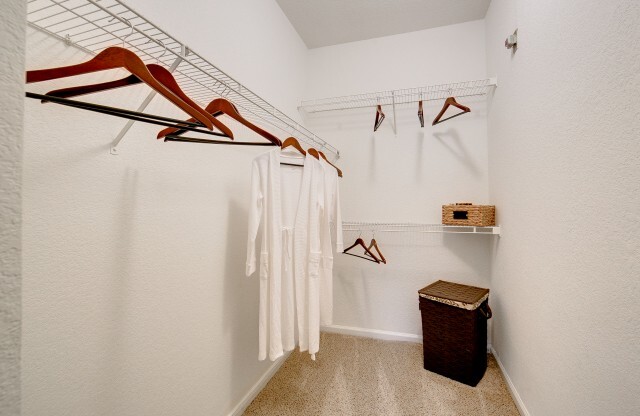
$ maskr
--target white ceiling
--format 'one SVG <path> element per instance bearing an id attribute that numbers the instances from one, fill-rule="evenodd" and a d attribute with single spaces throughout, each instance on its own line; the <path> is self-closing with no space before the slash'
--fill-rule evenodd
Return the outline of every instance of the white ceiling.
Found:
<path id="1" fill-rule="evenodd" d="M 420 30 L 470 21 L 484 18 L 491 0 L 276 0 L 309 49 L 314 48 Z"/>

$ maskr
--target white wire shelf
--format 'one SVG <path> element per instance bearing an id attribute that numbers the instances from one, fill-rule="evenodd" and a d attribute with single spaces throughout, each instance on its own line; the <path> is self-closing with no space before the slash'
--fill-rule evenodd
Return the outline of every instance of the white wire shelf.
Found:
<path id="1" fill-rule="evenodd" d="M 343 231 L 365 232 L 386 233 L 446 233 L 471 234 L 500 235 L 500 226 L 489 226 L 485 227 L 473 226 L 458 226 L 438 224 L 399 223 L 384 223 L 362 222 L 343 222 Z"/>
<path id="2" fill-rule="evenodd" d="M 298 108 L 310 113 L 371 107 L 379 105 L 397 105 L 437 100 L 445 99 L 450 96 L 459 97 L 481 96 L 487 94 L 491 88 L 497 86 L 497 78 L 485 79 L 403 89 L 391 90 L 327 98 L 303 100 Z"/>
<path id="3" fill-rule="evenodd" d="M 203 57 L 132 9 L 119 0 L 29 0 L 27 20 L 30 26 L 37 29 L 93 55 L 110 46 L 121 45 L 124 39 L 127 48 L 133 51 L 146 63 L 159 62 L 169 68 L 185 93 L 204 108 L 213 98 L 222 97 L 234 103 L 245 117 L 258 125 L 267 124 L 280 130 L 286 135 L 293 135 L 308 145 L 333 155 L 334 160 L 339 157 L 339 151 L 334 147 L 267 102 Z M 114 149 L 119 144 L 128 128 L 125 128 L 114 142 Z M 138 110 L 141 112 L 155 94 L 151 94 Z"/>

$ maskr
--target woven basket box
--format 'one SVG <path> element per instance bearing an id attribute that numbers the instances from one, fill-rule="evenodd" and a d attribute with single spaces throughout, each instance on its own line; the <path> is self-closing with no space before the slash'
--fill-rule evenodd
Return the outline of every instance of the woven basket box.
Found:
<path id="1" fill-rule="evenodd" d="M 471 386 L 476 386 L 485 373 L 487 365 L 487 319 L 491 318 L 491 312 L 488 303 L 489 290 L 440 280 L 419 291 L 419 305 L 422 317 L 424 365 L 425 369 Z"/>
<path id="2" fill-rule="evenodd" d="M 474 226 L 495 226 L 495 206 L 491 205 L 474 205 L 470 203 L 454 203 L 456 204 L 442 205 L 442 224 L 447 225 Z"/>

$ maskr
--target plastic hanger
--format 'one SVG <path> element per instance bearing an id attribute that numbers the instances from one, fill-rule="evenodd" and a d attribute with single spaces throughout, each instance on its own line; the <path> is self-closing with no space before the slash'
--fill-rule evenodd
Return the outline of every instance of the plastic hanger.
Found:
<path id="1" fill-rule="evenodd" d="M 367 247 L 362 239 L 363 238 L 358 237 L 353 245 L 345 249 L 344 248 L 343 254 L 346 254 L 361 258 L 367 260 L 372 261 L 376 263 L 380 263 L 380 261 Z M 361 246 L 364 250 L 366 255 L 370 256 L 371 258 L 366 257 L 358 255 L 352 253 L 348 253 L 348 251 L 356 247 L 357 246 Z"/>
<path id="2" fill-rule="evenodd" d="M 385 118 L 385 116 L 383 112 L 382 111 L 381 105 L 378 104 L 377 107 L 375 119 L 374 127 L 374 131 L 375 133 Z"/>
<path id="3" fill-rule="evenodd" d="M 336 166 L 329 161 L 326 157 L 322 151 L 317 152 L 319 153 L 320 157 L 322 157 L 326 162 L 337 170 L 339 178 L 340 177 L 344 176 L 343 175 L 341 170 Z"/>
<path id="4" fill-rule="evenodd" d="M 424 127 L 424 119 L 423 106 L 423 102 L 424 101 L 420 100 L 418 106 L 418 116 L 420 123 L 421 127 Z"/>
<path id="5" fill-rule="evenodd" d="M 215 117 L 224 114 L 232 118 L 268 140 L 271 143 L 266 145 L 274 145 L 281 146 L 282 144 L 280 140 L 276 137 L 245 119 L 242 115 L 240 115 L 235 105 L 229 101 L 223 98 L 217 98 L 210 102 L 204 110 Z M 180 138 L 179 136 L 184 133 L 178 126 L 167 128 L 159 132 L 157 136 L 158 139 L 171 136 L 172 141 L 189 141 L 201 143 L 205 143 L 201 140 L 175 140 Z M 265 144 L 257 142 L 242 142 L 238 144 L 251 145 L 265 145 Z M 219 141 L 209 141 L 212 143 L 219 143 Z"/>
<path id="6" fill-rule="evenodd" d="M 450 96 L 445 101 L 443 107 L 440 112 L 433 121 L 432 125 L 438 124 L 450 119 L 461 115 L 470 112 L 470 108 L 460 104 L 456 101 L 454 97 Z M 449 107 L 449 106 L 453 106 L 458 108 L 462 110 L 462 112 L 448 117 L 443 119 L 441 119 L 445 112 Z"/>
<path id="7" fill-rule="evenodd" d="M 140 58 L 134 53 L 122 47 L 112 46 L 104 50 L 89 61 L 79 64 L 61 67 L 47 69 L 28 71 L 26 73 L 26 83 L 32 83 L 68 77 L 107 70 L 111 69 L 122 68 L 127 70 L 195 119 L 208 129 L 213 131 L 213 123 L 206 117 L 177 96 L 163 84 L 154 77 Z"/>

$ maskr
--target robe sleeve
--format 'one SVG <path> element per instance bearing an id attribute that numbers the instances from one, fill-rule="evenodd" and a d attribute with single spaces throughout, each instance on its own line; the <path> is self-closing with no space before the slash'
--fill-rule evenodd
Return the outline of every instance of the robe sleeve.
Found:
<path id="1" fill-rule="evenodd" d="M 335 194 L 333 200 L 334 205 L 332 208 L 336 231 L 335 230 L 336 240 L 336 252 L 341 252 L 344 250 L 343 237 L 343 229 L 341 213 L 339 191 L 339 181 L 337 175 L 336 177 L 334 190 Z"/>
<path id="2" fill-rule="evenodd" d="M 261 218 L 262 218 L 263 202 L 263 197 L 261 189 L 261 184 L 259 168 L 258 164 L 254 161 L 252 166 L 251 189 L 251 193 L 249 209 L 248 230 L 247 255 L 246 268 L 246 275 L 249 276 L 255 272 L 256 268 L 256 240 Z"/>
<path id="3" fill-rule="evenodd" d="M 309 263 L 308 268 L 310 276 L 315 278 L 319 277 L 319 266 L 321 258 L 321 253 L 322 249 L 320 237 L 320 219 L 324 213 L 325 206 L 324 199 L 324 173 L 321 165 L 318 161 L 314 166 L 314 170 L 312 182 L 315 186 L 312 190 L 311 196 L 313 205 L 313 210 L 310 214 L 315 220 L 310 222 L 309 245 Z"/>

